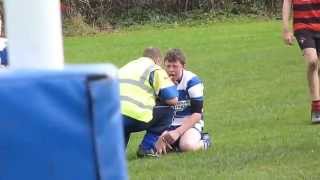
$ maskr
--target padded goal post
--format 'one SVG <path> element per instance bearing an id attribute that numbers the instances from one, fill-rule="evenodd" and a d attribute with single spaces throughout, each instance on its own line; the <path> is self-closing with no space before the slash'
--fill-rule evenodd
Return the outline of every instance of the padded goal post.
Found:
<path id="1" fill-rule="evenodd" d="M 20 180 L 24 179 L 37 180 L 110 180 L 127 179 L 127 173 L 121 119 L 118 81 L 115 77 L 116 68 L 108 65 L 77 65 L 68 67 L 63 70 L 26 70 L 4 71 L 0 72 L 0 180 Z"/>

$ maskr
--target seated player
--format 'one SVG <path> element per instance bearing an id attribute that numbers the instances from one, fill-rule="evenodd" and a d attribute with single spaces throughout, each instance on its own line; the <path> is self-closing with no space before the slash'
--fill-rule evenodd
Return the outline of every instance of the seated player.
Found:
<path id="1" fill-rule="evenodd" d="M 137 153 L 138 157 L 153 156 L 154 149 L 158 154 L 163 154 L 170 150 L 170 149 L 184 152 L 189 151 L 195 151 L 203 149 L 205 150 L 209 148 L 212 143 L 208 134 L 203 132 L 204 121 L 203 120 L 203 85 L 200 79 L 193 73 L 185 69 L 186 58 L 180 49 L 170 49 L 167 53 L 164 59 L 165 68 L 171 79 L 176 85 L 179 94 L 178 103 L 175 107 L 176 112 L 174 116 L 173 121 L 169 129 L 162 134 L 158 139 L 149 138 L 148 133 L 145 136 L 141 144 Z"/>

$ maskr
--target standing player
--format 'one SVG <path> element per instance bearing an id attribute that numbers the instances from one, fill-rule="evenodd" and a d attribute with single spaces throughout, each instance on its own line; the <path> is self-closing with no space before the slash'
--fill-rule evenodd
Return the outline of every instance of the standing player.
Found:
<path id="1" fill-rule="evenodd" d="M 169 129 L 161 135 L 160 140 L 164 141 L 161 146 L 159 143 L 155 144 L 155 140 L 151 141 L 146 138 L 143 139 L 137 154 L 140 157 L 148 156 L 146 149 L 151 148 L 156 149 L 158 154 L 166 153 L 168 147 L 184 152 L 189 151 L 194 151 L 202 149 L 208 149 L 211 143 L 208 133 L 202 133 L 204 124 L 203 117 L 203 85 L 200 79 L 193 73 L 184 69 L 186 60 L 184 55 L 180 49 L 170 49 L 164 58 L 165 68 L 171 79 L 176 85 L 179 94 L 178 103 L 175 107 L 176 113 Z"/>
<path id="2" fill-rule="evenodd" d="M 283 16 L 283 39 L 286 44 L 291 45 L 293 44 L 294 39 L 292 31 L 290 31 L 289 26 L 289 19 L 293 10 L 293 25 L 294 35 L 296 38 L 299 45 L 303 52 L 304 58 L 307 64 L 307 77 L 309 85 L 309 89 L 312 102 L 311 103 L 311 119 L 312 123 L 320 123 L 320 101 L 319 74 L 319 63 L 320 41 L 320 0 L 284 0 L 282 12 Z"/>

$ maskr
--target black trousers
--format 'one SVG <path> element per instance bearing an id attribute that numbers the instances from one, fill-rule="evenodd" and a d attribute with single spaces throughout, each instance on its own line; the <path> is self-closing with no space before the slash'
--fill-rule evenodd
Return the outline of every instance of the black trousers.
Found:
<path id="1" fill-rule="evenodd" d="M 153 119 L 149 122 L 148 123 L 137 120 L 125 115 L 123 115 L 123 121 L 124 131 L 125 143 L 126 147 L 128 143 L 130 138 L 130 134 L 134 132 L 138 132 L 146 130 L 148 134 L 149 133 L 155 134 L 157 135 L 161 135 L 163 131 L 164 131 L 169 128 L 173 120 L 175 113 L 175 111 L 173 107 L 169 106 L 155 106 L 153 110 Z"/>

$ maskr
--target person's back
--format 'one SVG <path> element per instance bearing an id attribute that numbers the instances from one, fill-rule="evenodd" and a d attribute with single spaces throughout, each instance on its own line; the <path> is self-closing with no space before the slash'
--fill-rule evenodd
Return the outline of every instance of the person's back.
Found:
<path id="1" fill-rule="evenodd" d="M 155 104 L 154 97 L 153 88 L 149 82 L 149 74 L 153 71 L 160 69 L 160 67 L 156 65 L 152 59 L 145 57 L 143 57 L 136 60 L 132 61 L 124 66 L 119 70 L 120 86 L 121 106 L 122 114 L 130 117 L 144 122 L 148 122 L 152 117 L 152 109 Z"/>
<path id="2" fill-rule="evenodd" d="M 292 0 L 293 16 L 293 28 L 295 32 L 302 30 L 309 30 L 317 32 L 320 32 L 320 24 L 316 19 L 320 18 L 320 10 L 319 6 L 320 2 L 317 0 Z"/>

